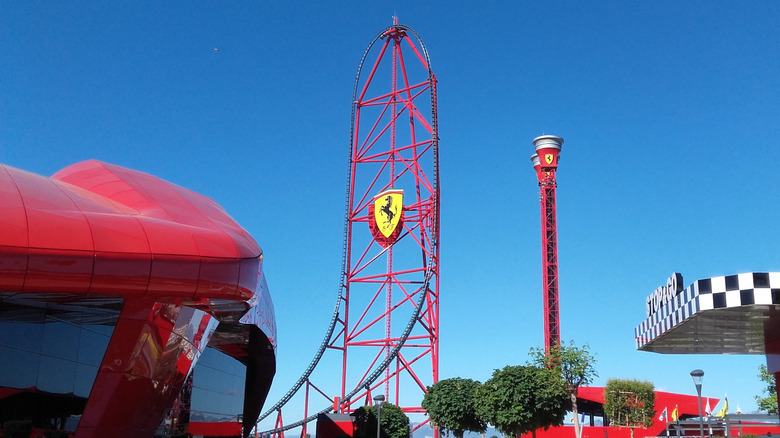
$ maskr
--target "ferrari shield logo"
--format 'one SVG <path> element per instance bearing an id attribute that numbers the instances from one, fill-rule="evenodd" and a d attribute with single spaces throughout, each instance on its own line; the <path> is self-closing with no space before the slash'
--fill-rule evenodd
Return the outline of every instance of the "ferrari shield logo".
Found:
<path id="1" fill-rule="evenodd" d="M 399 189 L 389 189 L 377 195 L 373 198 L 373 203 L 369 205 L 369 223 L 372 233 L 377 241 L 384 246 L 392 244 L 398 237 L 402 228 L 403 218 L 403 190 Z"/>
<path id="2" fill-rule="evenodd" d="M 553 154 L 545 154 L 545 161 L 548 165 L 552 165 L 553 163 L 554 158 Z"/>
<path id="3" fill-rule="evenodd" d="M 377 195 L 374 199 L 374 219 L 381 234 L 386 238 L 391 236 L 398 225 L 401 217 L 401 213 L 403 206 L 403 190 L 388 190 Z"/>

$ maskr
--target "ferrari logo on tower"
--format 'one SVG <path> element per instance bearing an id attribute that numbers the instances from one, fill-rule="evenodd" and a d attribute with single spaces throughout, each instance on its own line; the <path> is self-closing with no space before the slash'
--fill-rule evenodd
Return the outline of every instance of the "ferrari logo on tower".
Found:
<path id="1" fill-rule="evenodd" d="M 403 207 L 403 190 L 389 190 L 377 195 L 374 199 L 374 219 L 382 235 L 386 237 L 390 236 L 398 225 L 401 217 L 401 211 Z"/>
<path id="2" fill-rule="evenodd" d="M 369 225 L 375 239 L 383 246 L 387 246 L 393 243 L 398 237 L 402 228 L 403 216 L 403 189 L 389 189 L 377 195 L 373 199 L 373 203 L 369 205 Z"/>
<path id="3" fill-rule="evenodd" d="M 552 165 L 553 163 L 554 158 L 553 154 L 545 154 L 545 161 L 548 165 Z"/>

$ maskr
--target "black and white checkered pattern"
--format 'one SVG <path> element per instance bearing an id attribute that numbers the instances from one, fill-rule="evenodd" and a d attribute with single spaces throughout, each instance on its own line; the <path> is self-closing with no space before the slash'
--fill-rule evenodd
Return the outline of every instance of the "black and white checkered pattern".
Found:
<path id="1" fill-rule="evenodd" d="M 656 312 L 635 328 L 635 336 L 636 348 L 640 349 L 645 345 L 693 316 L 700 313 L 722 308 L 731 308 L 744 306 L 780 304 L 780 272 L 763 272 L 761 273 L 747 273 L 697 280 L 680 293 L 671 301 L 665 304 Z"/>

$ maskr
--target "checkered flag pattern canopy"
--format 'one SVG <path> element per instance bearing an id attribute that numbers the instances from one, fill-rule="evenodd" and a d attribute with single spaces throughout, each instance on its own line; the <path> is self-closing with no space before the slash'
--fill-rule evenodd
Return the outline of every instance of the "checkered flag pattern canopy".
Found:
<path id="1" fill-rule="evenodd" d="M 644 321 L 635 328 L 636 349 L 668 353 L 764 353 L 764 325 L 772 318 L 780 318 L 780 272 L 753 272 L 697 280 L 663 304 Z"/>

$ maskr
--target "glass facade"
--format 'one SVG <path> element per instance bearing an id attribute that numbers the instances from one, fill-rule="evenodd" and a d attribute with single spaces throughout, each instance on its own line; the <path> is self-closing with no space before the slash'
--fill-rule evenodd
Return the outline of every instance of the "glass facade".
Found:
<path id="1" fill-rule="evenodd" d="M 75 431 L 118 318 L 121 299 L 99 309 L 89 305 L 45 303 L 38 301 L 13 301 L 0 294 L 0 392 L 0 426 L 7 422 L 26 421 L 37 427 L 45 427 L 57 430 Z M 239 361 L 213 348 L 205 348 L 193 370 L 189 422 L 237 422 L 243 411 L 246 367 Z"/>
<path id="2" fill-rule="evenodd" d="M 246 367 L 239 361 L 213 348 L 207 348 L 202 354 L 193 371 L 193 380 L 190 417 L 190 422 L 216 422 L 237 421 L 243 410 L 244 390 Z"/>
<path id="3" fill-rule="evenodd" d="M 82 305 L 16 301 L 6 296 L 0 296 L 0 382 L 0 423 L 11 421 L 29 421 L 32 425 L 63 430 L 74 430 L 96 377 L 98 369 L 112 334 L 122 301 L 116 301 L 101 309 Z"/>

